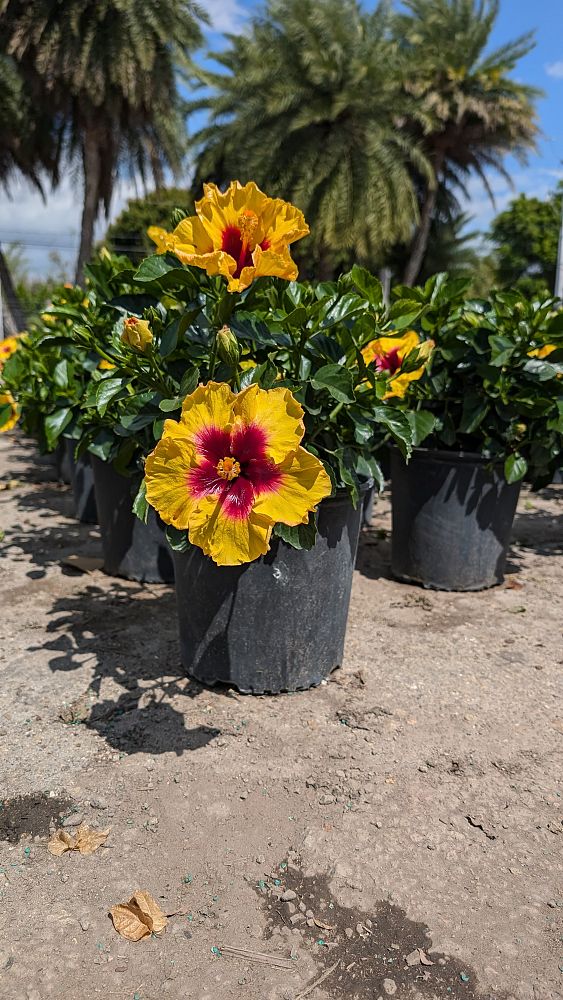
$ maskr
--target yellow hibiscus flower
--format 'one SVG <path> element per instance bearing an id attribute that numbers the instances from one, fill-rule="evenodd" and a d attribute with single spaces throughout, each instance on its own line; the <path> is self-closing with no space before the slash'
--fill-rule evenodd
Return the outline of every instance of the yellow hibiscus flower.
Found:
<path id="1" fill-rule="evenodd" d="M 547 357 L 557 349 L 556 345 L 547 344 L 540 348 L 538 348 L 528 352 L 528 357 L 534 357 L 540 359 Z"/>
<path id="2" fill-rule="evenodd" d="M 147 499 L 166 523 L 189 531 L 189 540 L 220 565 L 237 565 L 253 561 L 268 551 L 272 528 L 279 522 L 292 526 L 307 522 L 310 513 L 331 491 L 331 481 L 321 461 L 300 446 L 304 434 L 303 409 L 288 389 L 279 388 L 267 390 L 252 385 L 236 396 L 226 383 L 211 382 L 198 387 L 184 402 L 180 421 L 166 420 L 162 438 L 146 462 L 145 474 Z"/>
<path id="3" fill-rule="evenodd" d="M 24 334 L 20 334 L 8 337 L 0 341 L 0 368 L 15 352 L 19 346 L 19 338 Z"/>
<path id="4" fill-rule="evenodd" d="M 367 366 L 373 364 L 378 372 L 386 372 L 389 377 L 389 390 L 384 394 L 383 399 L 394 397 L 404 398 L 410 382 L 420 379 L 425 369 L 426 363 L 434 347 L 434 342 L 430 340 L 421 341 L 416 331 L 407 331 L 403 336 L 385 336 L 372 341 L 362 349 L 362 356 Z M 412 371 L 401 372 L 402 364 L 409 353 L 418 348 L 418 357 L 423 363 L 420 367 Z"/>
<path id="5" fill-rule="evenodd" d="M 234 180 L 223 194 L 215 184 L 204 184 L 204 197 L 195 204 L 196 215 L 182 220 L 171 234 L 158 227 L 150 227 L 147 233 L 157 246 L 157 253 L 173 252 L 183 263 L 201 268 L 211 275 L 222 275 L 227 278 L 229 292 L 239 292 L 248 287 L 255 278 L 266 275 L 280 277 L 290 281 L 297 278 L 298 270 L 289 252 L 289 245 L 307 235 L 309 231 L 302 212 L 283 200 L 268 198 L 252 181 L 243 186 Z"/>
<path id="6" fill-rule="evenodd" d="M 141 352 L 145 352 L 147 347 L 153 341 L 153 334 L 150 328 L 148 321 L 132 316 L 125 320 L 121 337 L 121 341 L 126 345 Z"/>
<path id="7" fill-rule="evenodd" d="M 0 393 L 0 433 L 3 433 L 13 428 L 19 419 L 19 410 L 16 402 L 10 392 Z"/>

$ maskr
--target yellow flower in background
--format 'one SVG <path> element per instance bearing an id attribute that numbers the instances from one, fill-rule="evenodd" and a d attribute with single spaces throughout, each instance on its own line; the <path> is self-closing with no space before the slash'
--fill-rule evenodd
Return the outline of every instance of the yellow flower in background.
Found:
<path id="1" fill-rule="evenodd" d="M 528 357 L 535 357 L 541 359 L 547 357 L 556 350 L 557 350 L 557 346 L 548 344 L 541 347 L 528 352 Z"/>
<path id="2" fill-rule="evenodd" d="M 384 336 L 372 341 L 362 349 L 362 356 L 367 366 L 373 364 L 377 371 L 387 373 L 389 377 L 389 388 L 382 399 L 394 397 L 403 398 L 407 391 L 410 382 L 420 379 L 425 369 L 426 363 L 435 345 L 432 340 L 421 341 L 419 335 L 414 331 L 407 331 L 403 336 Z M 402 365 L 406 357 L 417 348 L 419 360 L 423 362 L 420 367 L 412 371 L 402 372 Z"/>
<path id="3" fill-rule="evenodd" d="M 0 341 L 0 367 L 15 353 L 19 346 L 19 338 L 25 334 L 19 334 L 17 335 L 8 337 Z"/>
<path id="4" fill-rule="evenodd" d="M 228 291 L 233 292 L 243 291 L 259 276 L 277 276 L 290 281 L 297 279 L 298 270 L 289 252 L 289 245 L 307 235 L 309 230 L 301 211 L 281 199 L 268 198 L 252 181 L 243 186 L 234 180 L 223 194 L 215 184 L 204 184 L 204 197 L 195 204 L 196 215 L 182 220 L 173 232 L 169 233 L 158 227 L 150 227 L 147 233 L 157 246 L 157 253 L 172 252 L 185 264 L 203 268 L 209 275 L 223 275 L 228 281 Z"/>
<path id="5" fill-rule="evenodd" d="M 330 479 L 320 461 L 300 446 L 304 434 L 303 409 L 287 388 L 264 390 L 253 384 L 236 396 L 227 384 L 211 382 L 198 387 L 184 402 L 180 422 L 166 420 L 162 438 L 146 462 L 145 475 L 147 499 L 166 523 L 189 531 L 189 540 L 220 565 L 238 565 L 252 561 L 268 551 L 272 529 L 277 522 L 293 526 L 308 522 L 309 513 L 332 491 Z"/>
<path id="6" fill-rule="evenodd" d="M 19 410 L 16 402 L 10 392 L 0 393 L 0 433 L 6 432 L 13 428 L 19 419 Z"/>
<path id="7" fill-rule="evenodd" d="M 148 321 L 140 319 L 136 317 L 129 317 L 124 321 L 123 331 L 121 335 L 121 341 L 126 345 L 141 352 L 144 352 L 153 339 L 153 334 L 150 328 Z"/>
<path id="8" fill-rule="evenodd" d="M 114 370 L 116 367 L 116 365 L 110 362 L 105 359 L 102 359 L 97 366 L 99 370 Z"/>

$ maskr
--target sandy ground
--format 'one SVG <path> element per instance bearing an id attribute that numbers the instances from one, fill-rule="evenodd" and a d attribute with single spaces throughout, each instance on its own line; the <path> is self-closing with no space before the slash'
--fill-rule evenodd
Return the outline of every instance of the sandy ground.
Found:
<path id="1" fill-rule="evenodd" d="M 522 495 L 506 587 L 468 595 L 427 592 L 389 579 L 389 500 L 378 502 L 372 529 L 363 533 L 354 583 L 344 665 L 326 685 L 304 694 L 253 698 L 226 689 L 206 690 L 181 675 L 173 589 L 77 573 L 60 562 L 71 553 L 99 555 L 98 530 L 74 522 L 69 488 L 52 482 L 52 470 L 19 438 L 8 435 L 0 443 L 1 528 L 0 765 L 0 844 L 0 1000 L 119 998 L 123 1000 L 274 1000 L 408 997 L 549 1000 L 563 996 L 562 766 L 563 487 Z M 129 899 L 136 889 L 148 889 L 171 918 L 164 934 L 131 944 L 118 936 L 108 917 L 108 907 Z M 50 819 L 60 825 L 59 811 L 71 833 L 80 819 L 97 828 L 112 827 L 106 845 L 90 856 L 68 853 L 57 859 L 46 850 Z M 267 960 L 229 954 L 229 947 L 266 955 Z M 18 807 L 15 795 L 37 796 Z"/>

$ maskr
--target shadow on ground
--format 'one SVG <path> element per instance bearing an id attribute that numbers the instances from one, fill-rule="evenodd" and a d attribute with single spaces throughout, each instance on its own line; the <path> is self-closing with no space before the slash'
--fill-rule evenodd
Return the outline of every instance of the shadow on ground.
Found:
<path id="1" fill-rule="evenodd" d="M 50 651 L 49 668 L 54 671 L 72 671 L 87 665 L 93 670 L 93 677 L 87 690 L 74 702 L 61 708 L 61 722 L 71 725 L 81 724 L 96 731 L 114 748 L 128 754 L 140 752 L 155 754 L 199 749 L 219 735 L 219 730 L 205 726 L 186 727 L 184 714 L 171 703 L 177 696 L 195 698 L 203 689 L 182 675 L 179 661 L 175 599 L 172 589 L 162 586 L 149 587 L 127 582 L 112 581 L 106 589 L 91 583 L 84 584 L 74 594 L 56 599 L 46 631 L 51 638 L 38 648 Z M 107 681 L 112 681 L 122 689 L 113 694 L 114 685 Z M 109 687 L 110 695 L 103 696 Z"/>

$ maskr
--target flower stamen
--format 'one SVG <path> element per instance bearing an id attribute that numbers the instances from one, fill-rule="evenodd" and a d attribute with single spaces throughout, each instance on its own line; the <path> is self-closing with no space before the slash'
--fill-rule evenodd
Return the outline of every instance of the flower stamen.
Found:
<path id="1" fill-rule="evenodd" d="M 245 210 L 239 215 L 238 224 L 240 232 L 241 247 L 238 264 L 240 269 L 244 267 L 248 251 L 252 253 L 256 246 L 256 241 L 254 237 L 259 221 L 257 214 L 251 210 Z"/>
<path id="2" fill-rule="evenodd" d="M 220 460 L 217 465 L 216 469 L 218 476 L 230 482 L 238 477 L 241 471 L 240 463 L 232 457 L 228 456 Z"/>

